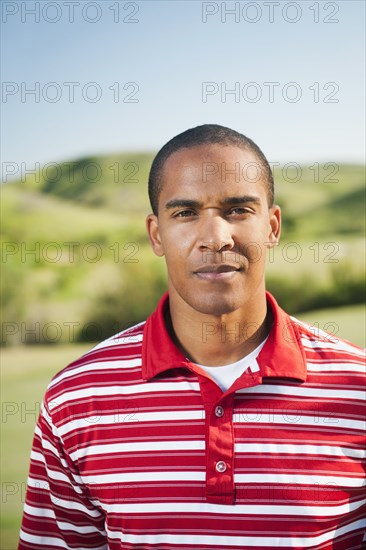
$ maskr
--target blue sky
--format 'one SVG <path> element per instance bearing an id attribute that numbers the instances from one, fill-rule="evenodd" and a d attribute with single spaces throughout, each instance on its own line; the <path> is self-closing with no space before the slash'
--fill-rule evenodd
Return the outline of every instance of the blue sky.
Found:
<path id="1" fill-rule="evenodd" d="M 2 2 L 2 158 L 5 163 L 27 164 L 57 162 L 86 155 L 138 150 L 156 151 L 171 137 L 190 127 L 209 122 L 230 126 L 254 139 L 272 162 L 362 162 L 365 145 L 364 111 L 363 100 L 365 91 L 364 52 L 365 3 L 361 1 L 238 2 L 162 1 L 151 0 L 132 2 L 113 0 L 73 2 L 74 20 L 70 22 L 71 10 L 70 2 L 43 0 L 39 2 Z M 37 89 L 37 96 L 25 93 L 31 88 Z M 70 101 L 72 85 L 74 89 L 74 102 Z"/>

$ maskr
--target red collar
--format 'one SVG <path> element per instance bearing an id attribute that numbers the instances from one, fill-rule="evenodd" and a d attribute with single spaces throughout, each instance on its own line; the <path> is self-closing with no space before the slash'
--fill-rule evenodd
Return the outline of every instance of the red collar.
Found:
<path id="1" fill-rule="evenodd" d="M 272 295 L 266 292 L 268 306 L 272 309 L 274 322 L 267 340 L 257 359 L 262 377 L 280 377 L 293 378 L 306 381 L 306 365 L 305 354 L 302 346 L 298 327 L 291 319 L 287 313 L 280 308 Z M 157 308 L 148 318 L 145 324 L 142 348 L 142 375 L 145 381 L 168 369 L 191 365 L 182 352 L 176 347 L 169 334 L 164 321 L 164 314 L 169 306 L 169 296 L 167 291 L 159 301 Z"/>

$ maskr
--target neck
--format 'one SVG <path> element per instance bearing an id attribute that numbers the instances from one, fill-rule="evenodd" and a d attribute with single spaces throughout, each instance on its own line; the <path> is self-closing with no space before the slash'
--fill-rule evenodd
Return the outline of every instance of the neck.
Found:
<path id="1" fill-rule="evenodd" d="M 249 304 L 232 312 L 218 316 L 201 313 L 195 310 L 182 300 L 175 292 L 169 294 L 169 306 L 170 315 L 165 316 L 167 327 L 175 343 L 188 358 L 193 362 L 209 366 L 220 366 L 235 362 L 252 352 L 266 337 L 269 333 L 272 323 L 271 311 L 267 311 L 266 297 L 264 292 Z"/>

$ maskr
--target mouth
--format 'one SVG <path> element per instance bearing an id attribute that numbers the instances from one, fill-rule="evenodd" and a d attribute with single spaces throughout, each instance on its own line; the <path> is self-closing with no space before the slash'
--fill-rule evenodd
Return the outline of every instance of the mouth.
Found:
<path id="1" fill-rule="evenodd" d="M 210 281 L 225 281 L 235 277 L 238 272 L 243 270 L 238 266 L 226 264 L 215 264 L 211 265 L 206 265 L 193 272 L 198 277 L 203 280 Z"/>

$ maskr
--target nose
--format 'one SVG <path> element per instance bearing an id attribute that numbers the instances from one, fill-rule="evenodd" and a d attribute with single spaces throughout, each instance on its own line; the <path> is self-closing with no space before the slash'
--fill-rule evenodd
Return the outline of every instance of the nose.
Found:
<path id="1" fill-rule="evenodd" d="M 202 250 L 208 250 L 218 252 L 224 250 L 231 250 L 234 246 L 234 241 L 232 233 L 232 225 L 220 216 L 219 215 L 215 215 L 202 219 L 199 232 L 198 246 Z"/>

